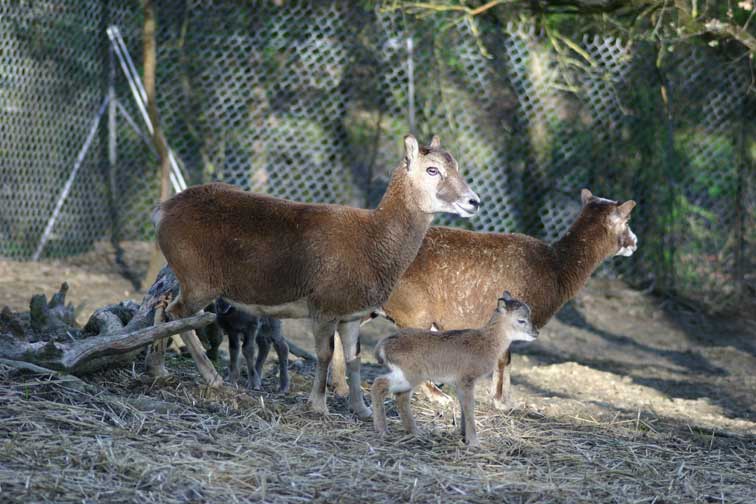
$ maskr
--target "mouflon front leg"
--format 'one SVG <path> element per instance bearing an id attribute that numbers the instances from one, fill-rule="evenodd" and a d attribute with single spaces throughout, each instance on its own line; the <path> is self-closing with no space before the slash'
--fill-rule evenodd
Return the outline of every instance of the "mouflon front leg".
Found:
<path id="1" fill-rule="evenodd" d="M 342 341 L 345 362 L 347 374 L 347 379 L 349 387 L 350 405 L 353 412 L 362 418 L 370 418 L 372 414 L 371 410 L 365 403 L 361 386 L 361 358 L 359 352 L 359 338 L 360 320 L 356 319 L 349 321 L 343 321 L 339 323 L 338 328 Z"/>

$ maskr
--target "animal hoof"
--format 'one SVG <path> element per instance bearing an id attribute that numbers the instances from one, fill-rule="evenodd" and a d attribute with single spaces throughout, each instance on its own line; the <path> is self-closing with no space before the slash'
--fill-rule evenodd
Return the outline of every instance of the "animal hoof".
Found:
<path id="1" fill-rule="evenodd" d="M 372 418 L 372 409 L 364 404 L 357 407 L 352 407 L 353 412 L 361 419 L 368 419 Z"/>
<path id="2" fill-rule="evenodd" d="M 284 394 L 288 393 L 290 391 L 290 387 L 288 383 L 284 384 L 281 384 L 279 387 L 279 393 Z"/>
<path id="3" fill-rule="evenodd" d="M 499 411 L 510 411 L 515 409 L 516 405 L 511 397 L 504 400 L 500 400 L 495 398 L 493 399 L 492 404 L 495 409 Z"/>
<path id="4" fill-rule="evenodd" d="M 208 385 L 212 388 L 221 388 L 224 386 L 224 382 L 221 376 L 220 375 L 216 375 L 209 383 Z"/>
<path id="5" fill-rule="evenodd" d="M 170 372 L 163 366 L 159 366 L 153 367 L 147 370 L 147 375 L 151 378 L 164 378 L 170 376 Z"/>
<path id="6" fill-rule="evenodd" d="M 479 438 L 472 438 L 474 439 L 466 440 L 465 442 L 468 448 L 480 448 L 480 443 L 478 439 Z"/>
<path id="7" fill-rule="evenodd" d="M 311 396 L 309 400 L 310 408 L 313 412 L 320 413 L 324 415 L 328 414 L 328 410 L 326 402 L 325 396 L 319 397 L 313 397 Z"/>
<path id="8" fill-rule="evenodd" d="M 385 436 L 387 433 L 387 429 L 385 425 L 378 425 L 374 424 L 374 431 L 381 436 Z"/>
<path id="9" fill-rule="evenodd" d="M 349 394 L 349 390 L 348 386 L 339 384 L 335 386 L 334 390 L 334 394 L 338 397 L 344 398 L 348 396 Z"/>

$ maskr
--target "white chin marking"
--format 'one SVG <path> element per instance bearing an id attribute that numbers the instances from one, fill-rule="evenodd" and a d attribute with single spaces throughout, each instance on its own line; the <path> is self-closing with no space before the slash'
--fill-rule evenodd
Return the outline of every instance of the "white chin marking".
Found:
<path id="1" fill-rule="evenodd" d="M 634 252 L 636 249 L 636 247 L 623 247 L 614 255 L 619 256 L 623 256 L 627 257 L 632 256 Z"/>
<path id="2" fill-rule="evenodd" d="M 469 218 L 475 215 L 475 211 L 473 211 L 469 210 L 458 203 L 454 203 L 453 205 L 456 214 L 464 218 Z"/>
<path id="3" fill-rule="evenodd" d="M 536 338 L 528 334 L 524 333 L 516 336 L 512 341 L 516 341 L 531 342 L 535 340 Z"/>
<path id="4" fill-rule="evenodd" d="M 637 237 L 632 231 L 628 229 L 630 236 L 632 245 L 628 247 L 621 247 L 615 255 L 620 256 L 624 256 L 628 257 L 632 255 L 637 249 Z"/>

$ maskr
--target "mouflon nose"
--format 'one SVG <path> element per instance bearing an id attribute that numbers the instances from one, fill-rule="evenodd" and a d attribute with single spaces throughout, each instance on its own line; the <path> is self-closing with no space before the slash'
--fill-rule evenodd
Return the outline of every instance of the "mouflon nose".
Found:
<path id="1" fill-rule="evenodd" d="M 479 209 L 481 201 L 476 197 L 474 198 L 470 198 L 468 201 L 468 202 L 476 211 Z"/>

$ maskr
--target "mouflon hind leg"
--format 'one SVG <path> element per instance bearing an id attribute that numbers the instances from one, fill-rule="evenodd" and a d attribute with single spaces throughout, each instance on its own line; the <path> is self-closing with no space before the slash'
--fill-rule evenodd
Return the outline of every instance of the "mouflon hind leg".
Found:
<path id="1" fill-rule="evenodd" d="M 388 393 L 390 382 L 387 376 L 385 375 L 375 379 L 371 387 L 371 392 L 373 415 L 373 422 L 374 430 L 380 434 L 385 434 L 387 431 L 385 408 L 384 404 L 385 398 Z"/>
<path id="2" fill-rule="evenodd" d="M 328 368 L 330 364 L 333 352 L 333 336 L 336 326 L 336 322 L 332 321 L 327 321 L 313 320 L 313 333 L 315 340 L 315 345 L 317 360 L 317 365 L 312 388 L 309 399 L 311 409 L 314 411 L 327 414 L 326 393 L 326 387 Z"/>
<path id="3" fill-rule="evenodd" d="M 341 397 L 346 397 L 350 394 L 346 379 L 346 367 L 342 339 L 338 329 L 334 335 L 334 352 L 330 368 L 329 379 L 329 383 L 333 389 L 336 396 Z"/>
<path id="4" fill-rule="evenodd" d="M 223 380 L 216 370 L 209 358 L 207 357 L 205 349 L 194 331 L 188 331 L 181 334 L 181 338 L 189 351 L 202 377 L 206 383 L 212 387 L 221 387 L 223 384 Z M 179 295 L 168 307 L 166 311 L 170 316 L 174 320 L 190 316 L 197 312 L 210 303 L 213 299 L 200 299 L 194 300 L 184 299 L 184 292 L 180 289 Z"/>
<path id="5" fill-rule="evenodd" d="M 289 391 L 290 385 L 288 371 L 288 360 L 289 348 L 286 340 L 282 333 L 280 321 L 274 320 L 271 327 L 270 337 L 277 353 L 279 370 L 279 392 L 285 393 Z"/>
<path id="6" fill-rule="evenodd" d="M 415 421 L 411 411 L 410 406 L 412 391 L 396 392 L 396 401 L 403 427 L 409 433 L 414 435 L 417 434 L 417 429 Z"/>
<path id="7" fill-rule="evenodd" d="M 244 342 L 242 348 L 245 358 L 247 367 L 248 377 L 247 387 L 251 390 L 261 390 L 261 378 L 256 368 L 255 364 L 256 346 L 257 346 L 255 334 L 250 334 L 248 331 L 244 333 Z"/>

